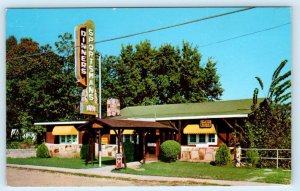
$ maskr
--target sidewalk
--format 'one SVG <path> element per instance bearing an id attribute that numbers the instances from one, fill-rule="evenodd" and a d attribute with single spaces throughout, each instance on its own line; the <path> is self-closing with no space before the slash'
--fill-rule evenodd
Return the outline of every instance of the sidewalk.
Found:
<path id="1" fill-rule="evenodd" d="M 111 172 L 115 167 L 116 166 L 108 166 L 100 168 L 86 169 L 73 169 L 53 167 L 36 166 L 28 165 L 20 165 L 8 164 L 5 166 L 10 167 L 14 167 L 30 169 L 43 170 L 51 171 L 60 172 L 74 173 L 84 175 L 94 175 L 104 177 L 116 178 L 125 179 L 135 180 L 160 181 L 166 181 L 187 182 L 185 181 L 207 184 L 212 184 L 224 186 L 224 185 L 233 186 L 284 186 L 288 186 L 290 185 L 274 184 L 257 182 L 241 181 L 218 180 L 204 179 L 191 178 L 169 177 L 158 176 L 136 175 L 119 173 L 115 173 Z M 132 168 L 136 168 L 141 164 L 138 162 L 132 162 L 127 164 L 127 167 Z"/>

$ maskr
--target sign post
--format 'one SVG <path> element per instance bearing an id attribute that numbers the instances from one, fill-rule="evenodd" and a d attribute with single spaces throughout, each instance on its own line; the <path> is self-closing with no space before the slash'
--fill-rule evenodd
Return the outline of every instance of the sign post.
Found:
<path id="1" fill-rule="evenodd" d="M 75 45 L 75 75 L 77 80 L 77 84 L 83 88 L 81 96 L 80 109 L 80 114 L 85 114 L 97 116 L 98 115 L 101 119 L 101 54 L 99 60 L 99 101 L 97 95 L 97 90 L 95 80 L 95 72 L 96 74 L 95 65 L 96 61 L 95 40 L 95 27 L 93 21 L 89 20 L 84 24 L 82 24 L 75 27 L 75 33 L 74 37 Z M 101 131 L 99 128 L 99 138 L 98 155 L 99 165 L 101 168 Z"/>
<path id="2" fill-rule="evenodd" d="M 99 89 L 99 115 L 98 115 L 100 119 L 102 118 L 101 113 L 101 89 L 102 91 L 101 86 L 101 76 L 102 78 L 101 73 L 101 52 L 99 55 L 99 68 L 98 66 L 99 72 L 98 70 L 99 74 L 99 85 L 98 83 Z M 99 167 L 101 167 L 101 166 L 102 160 L 101 162 L 102 154 L 102 144 L 101 131 L 99 128 L 99 140 L 98 153 Z"/>

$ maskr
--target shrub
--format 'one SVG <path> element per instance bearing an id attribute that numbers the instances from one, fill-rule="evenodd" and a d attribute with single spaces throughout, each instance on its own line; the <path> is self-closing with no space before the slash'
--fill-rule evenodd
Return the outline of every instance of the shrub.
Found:
<path id="1" fill-rule="evenodd" d="M 215 158 L 216 165 L 220 166 L 225 165 L 227 165 L 231 160 L 231 156 L 229 148 L 223 143 L 218 149 L 216 153 Z"/>
<path id="2" fill-rule="evenodd" d="M 130 142 L 126 142 L 122 145 L 124 145 L 124 151 L 126 159 L 126 162 L 130 162 L 134 161 L 134 144 Z"/>
<path id="3" fill-rule="evenodd" d="M 80 152 L 80 157 L 81 159 L 85 159 L 88 152 L 88 145 L 86 144 L 82 144 L 82 146 Z"/>
<path id="4" fill-rule="evenodd" d="M 42 144 L 38 146 L 36 153 L 36 157 L 41 158 L 50 158 L 49 150 L 48 149 L 46 145 L 44 144 L 46 143 L 42 143 Z"/>
<path id="5" fill-rule="evenodd" d="M 18 142 L 7 142 L 6 147 L 8 149 L 19 149 L 20 147 L 20 143 Z"/>
<path id="6" fill-rule="evenodd" d="M 180 153 L 181 147 L 179 143 L 175 141 L 171 140 L 167 140 L 161 144 L 160 151 L 160 160 L 164 161 L 165 162 L 173 162 L 177 160 L 177 157 Z"/>
<path id="7" fill-rule="evenodd" d="M 246 152 L 247 162 L 251 164 L 252 167 L 256 167 L 259 163 L 260 162 L 260 158 L 259 154 L 257 150 L 249 150 L 247 151 Z"/>

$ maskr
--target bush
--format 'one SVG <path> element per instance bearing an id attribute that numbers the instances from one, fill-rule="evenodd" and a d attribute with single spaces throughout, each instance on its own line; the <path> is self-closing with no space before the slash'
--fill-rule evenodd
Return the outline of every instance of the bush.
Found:
<path id="1" fill-rule="evenodd" d="M 41 158 L 50 158 L 49 150 L 48 149 L 46 145 L 44 144 L 46 143 L 42 143 L 42 144 L 38 146 L 36 153 L 36 157 Z"/>
<path id="2" fill-rule="evenodd" d="M 20 147 L 20 143 L 18 142 L 7 142 L 6 147 L 8 149 L 19 149 Z"/>
<path id="3" fill-rule="evenodd" d="M 86 144 L 82 144 L 82 146 L 80 152 L 80 157 L 81 159 L 85 159 L 88 152 L 88 145 Z"/>
<path id="4" fill-rule="evenodd" d="M 227 165 L 231 160 L 231 156 L 229 148 L 223 143 L 218 149 L 216 153 L 215 158 L 216 165 L 220 166 L 225 165 Z"/>
<path id="5" fill-rule="evenodd" d="M 130 142 L 126 142 L 122 145 L 124 145 L 124 151 L 126 159 L 126 162 L 130 162 L 134 161 L 134 144 Z"/>
<path id="6" fill-rule="evenodd" d="M 173 162 L 177 160 L 177 156 L 180 154 L 181 146 L 178 142 L 171 140 L 167 140 L 161 144 L 160 151 L 160 160 L 164 161 L 165 162 Z"/>
<path id="7" fill-rule="evenodd" d="M 260 160 L 260 158 L 259 154 L 257 150 L 249 150 L 247 151 L 246 152 L 247 162 L 251 164 L 251 167 L 255 167 L 259 164 Z"/>

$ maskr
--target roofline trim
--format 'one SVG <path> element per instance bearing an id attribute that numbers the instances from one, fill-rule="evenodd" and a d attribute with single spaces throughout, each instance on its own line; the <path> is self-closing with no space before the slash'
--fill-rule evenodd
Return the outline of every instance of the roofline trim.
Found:
<path id="1" fill-rule="evenodd" d="M 145 121 L 157 121 L 174 120 L 182 120 L 199 119 L 208 119 L 225 118 L 244 118 L 248 117 L 248 114 L 231 114 L 229 115 L 217 115 L 199 116 L 190 116 L 174 117 L 170 117 L 146 118 L 127 118 L 128 120 Z"/>
<path id="2" fill-rule="evenodd" d="M 88 122 L 89 121 L 67 121 L 63 122 L 37 122 L 33 124 L 35 125 L 65 125 L 84 124 Z"/>

